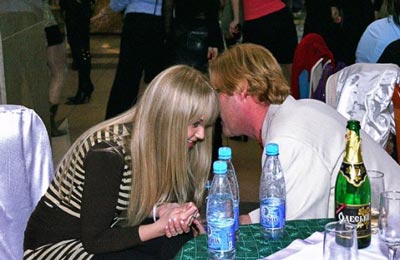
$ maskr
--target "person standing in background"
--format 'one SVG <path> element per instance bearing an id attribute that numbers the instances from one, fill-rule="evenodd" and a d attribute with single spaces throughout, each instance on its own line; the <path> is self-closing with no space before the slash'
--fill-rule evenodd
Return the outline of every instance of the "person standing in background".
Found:
<path id="1" fill-rule="evenodd" d="M 115 116 L 127 110 L 136 103 L 138 96 L 141 79 L 144 71 L 144 82 L 149 83 L 165 66 L 165 23 L 162 13 L 163 0 L 110 0 L 110 8 L 116 12 L 124 12 L 124 21 L 121 36 L 119 60 L 115 77 L 111 90 L 107 106 L 105 118 L 107 119 Z"/>
<path id="2" fill-rule="evenodd" d="M 282 67 L 286 79 L 290 82 L 294 52 L 298 42 L 297 33 L 292 14 L 288 7 L 280 0 L 243 0 L 243 16 L 244 20 L 243 29 L 243 43 L 253 43 L 263 46 L 272 52 L 272 53 Z M 232 6 L 234 18 L 230 25 L 230 31 L 232 35 L 237 32 L 240 19 L 239 15 L 240 5 L 240 0 L 232 0 Z"/>
<path id="3" fill-rule="evenodd" d="M 381 9 L 386 9 L 386 2 L 384 5 L 384 0 L 373 0 L 374 15 L 375 19 L 379 19 L 385 17 L 386 17 L 386 12 L 383 10 Z"/>
<path id="4" fill-rule="evenodd" d="M 241 27 L 243 23 L 243 16 L 242 12 L 243 8 L 240 8 L 239 13 L 239 24 L 237 25 L 237 29 L 238 29 L 234 35 L 231 34 L 230 29 L 230 24 L 233 19 L 233 11 L 232 7 L 231 0 L 225 0 L 227 1 L 223 1 L 223 3 L 221 7 L 220 21 L 221 25 L 221 29 L 224 39 L 225 48 L 228 48 L 233 45 L 239 43 L 241 43 L 242 37 L 242 32 Z"/>
<path id="5" fill-rule="evenodd" d="M 218 53 L 222 52 L 224 48 L 222 34 L 219 23 L 220 0 L 165 0 L 173 2 L 173 10 L 174 15 L 171 30 L 172 35 L 168 39 L 169 50 L 171 50 L 168 60 L 168 64 L 184 64 L 189 65 L 207 74 L 208 62 L 218 56 Z"/>
<path id="6" fill-rule="evenodd" d="M 45 25 L 45 29 L 47 44 L 46 52 L 47 56 L 47 63 L 50 74 L 49 92 L 50 114 L 50 127 L 52 137 L 60 136 L 66 134 L 66 132 L 59 130 L 55 119 L 60 101 L 60 98 L 62 91 L 65 87 L 65 83 L 67 70 L 66 63 L 65 42 L 54 14 L 53 13 L 51 8 L 57 6 L 57 3 L 49 4 L 49 0 L 43 0 L 43 7 L 46 24 Z"/>
<path id="7" fill-rule="evenodd" d="M 73 63 L 78 72 L 78 89 L 76 95 L 68 98 L 67 105 L 76 105 L 88 103 L 90 100 L 94 87 L 90 77 L 91 69 L 90 37 L 90 23 L 92 0 L 60 0 L 60 4 L 61 10 L 65 12 L 65 21 L 67 33 L 67 39 L 70 46 L 71 52 L 73 59 Z"/>
<path id="8" fill-rule="evenodd" d="M 166 12 L 168 12 L 168 20 L 172 18 L 168 31 L 167 40 L 167 50 L 168 56 L 167 61 L 167 65 L 183 64 L 191 66 L 207 74 L 209 60 L 210 61 L 214 59 L 224 50 L 223 38 L 219 23 L 220 0 L 165 0 Z M 222 128 L 220 124 L 220 119 L 218 118 L 215 124 L 215 133 L 213 136 L 213 160 L 218 160 L 218 148 L 222 146 Z"/>
<path id="9" fill-rule="evenodd" d="M 331 51 L 335 53 L 336 49 L 337 41 L 335 34 L 335 30 L 336 24 L 332 18 L 331 9 L 329 0 L 305 0 L 305 6 L 306 14 L 304 24 L 303 38 L 310 33 L 316 33 L 320 35 L 325 41 Z"/>
<path id="10" fill-rule="evenodd" d="M 345 0 L 329 0 L 331 9 L 331 15 L 334 22 L 336 23 L 335 30 L 336 49 L 331 49 L 335 57 L 335 62 L 344 62 L 347 66 L 355 63 L 357 45 L 363 33 L 369 24 L 375 20 L 373 4 L 371 0 L 353 0 L 349 1 Z"/>
<path id="11" fill-rule="evenodd" d="M 386 10 L 382 10 L 383 12 L 388 14 L 388 16 L 377 20 L 370 24 L 364 32 L 359 41 L 356 52 L 356 63 L 377 63 L 387 46 L 393 42 L 400 39 L 400 0 L 386 0 L 384 6 Z M 393 54 L 391 60 L 385 59 L 385 62 L 390 63 L 400 64 L 400 56 Z M 399 48 L 397 53 L 400 52 Z"/>

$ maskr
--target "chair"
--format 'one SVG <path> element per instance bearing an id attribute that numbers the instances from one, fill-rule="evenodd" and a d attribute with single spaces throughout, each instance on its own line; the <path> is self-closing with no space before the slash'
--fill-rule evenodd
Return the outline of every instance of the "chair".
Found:
<path id="1" fill-rule="evenodd" d="M 313 66 L 311 70 L 310 78 L 310 82 L 309 97 L 310 98 L 316 90 L 317 87 L 320 79 L 322 75 L 324 67 L 331 62 L 329 61 L 331 60 L 327 60 L 324 65 L 324 59 L 322 58 L 320 58 Z"/>
<path id="2" fill-rule="evenodd" d="M 328 60 L 334 68 L 335 67 L 333 54 L 332 53 L 327 46 L 323 38 L 318 34 L 314 33 L 310 33 L 303 38 L 298 45 L 295 50 L 293 61 L 291 80 L 291 93 L 295 99 L 304 98 L 308 98 L 312 96 L 312 93 L 309 88 L 313 86 L 310 79 L 318 80 L 316 76 L 316 72 L 311 76 L 313 67 L 316 68 L 320 65 L 323 67 Z M 305 75 L 309 75 L 308 84 L 304 84 L 304 81 L 300 82 L 299 81 L 300 76 L 304 76 Z M 322 76 L 322 73 L 318 74 Z"/>
<path id="3" fill-rule="evenodd" d="M 0 105 L 0 179 L 0 259 L 15 260 L 21 260 L 23 257 L 23 242 L 24 232 L 28 218 L 39 200 L 46 190 L 53 177 L 53 169 L 52 154 L 50 146 L 48 134 L 40 117 L 32 110 L 22 106 L 12 105 Z"/>
<path id="4" fill-rule="evenodd" d="M 332 75 L 328 78 L 326 86 L 326 102 L 333 107 L 348 119 L 354 119 L 359 120 L 363 129 L 377 142 L 385 148 L 390 134 L 395 132 L 395 122 L 392 98 L 396 84 L 400 79 L 400 70 L 399 66 L 392 64 L 357 63 L 350 66 L 346 67 Z"/>

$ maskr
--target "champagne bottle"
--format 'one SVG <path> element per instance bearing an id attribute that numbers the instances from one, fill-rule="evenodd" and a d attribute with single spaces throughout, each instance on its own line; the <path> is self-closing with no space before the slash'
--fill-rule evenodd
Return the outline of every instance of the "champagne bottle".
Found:
<path id="1" fill-rule="evenodd" d="M 371 231 L 370 220 L 371 214 L 370 210 L 371 196 L 371 190 L 370 183 L 363 161 L 361 151 L 360 126 L 360 122 L 356 120 L 350 120 L 347 122 L 346 145 L 345 155 L 339 172 L 336 180 L 335 193 L 335 216 L 337 220 L 346 221 L 357 226 L 358 247 L 359 249 L 367 247 L 370 245 L 371 237 Z"/>

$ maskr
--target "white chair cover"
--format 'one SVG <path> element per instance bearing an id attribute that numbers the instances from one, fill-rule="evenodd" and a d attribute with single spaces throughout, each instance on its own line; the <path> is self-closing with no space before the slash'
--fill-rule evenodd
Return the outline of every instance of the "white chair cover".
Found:
<path id="1" fill-rule="evenodd" d="M 363 129 L 378 143 L 385 147 L 389 136 L 390 132 L 395 133 L 392 97 L 395 83 L 399 81 L 400 77 L 400 68 L 394 64 L 357 63 L 344 68 L 330 77 L 327 82 L 326 89 L 326 99 L 327 103 L 335 108 L 348 119 L 354 119 L 359 120 Z"/>
<path id="2" fill-rule="evenodd" d="M 54 175 L 51 149 L 48 134 L 42 121 L 38 115 L 32 110 L 22 106 L 12 105 L 0 105 L 0 218 L 0 259 L 15 260 L 21 260 L 23 257 L 23 242 L 24 232 L 28 218 L 39 200 L 45 192 L 51 181 Z"/>
<path id="3" fill-rule="evenodd" d="M 320 58 L 314 65 L 311 70 L 310 77 L 310 84 L 309 97 L 307 98 L 312 98 L 312 95 L 315 91 L 318 85 L 318 84 L 323 72 L 324 63 L 324 59 L 322 58 Z"/>

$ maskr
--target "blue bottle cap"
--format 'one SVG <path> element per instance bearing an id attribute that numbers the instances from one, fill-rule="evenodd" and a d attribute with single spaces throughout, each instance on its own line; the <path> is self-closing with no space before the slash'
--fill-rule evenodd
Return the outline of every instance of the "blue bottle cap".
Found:
<path id="1" fill-rule="evenodd" d="M 220 160 L 213 162 L 213 170 L 214 174 L 217 174 L 222 175 L 227 173 L 227 163 L 224 161 L 218 161 Z"/>
<path id="2" fill-rule="evenodd" d="M 220 147 L 218 151 L 218 155 L 219 159 L 231 159 L 232 155 L 232 152 L 230 147 Z"/>
<path id="3" fill-rule="evenodd" d="M 267 157 L 269 154 L 270 156 L 279 155 L 279 148 L 278 144 L 274 143 L 270 143 L 268 144 L 267 145 L 266 149 L 266 153 Z"/>

